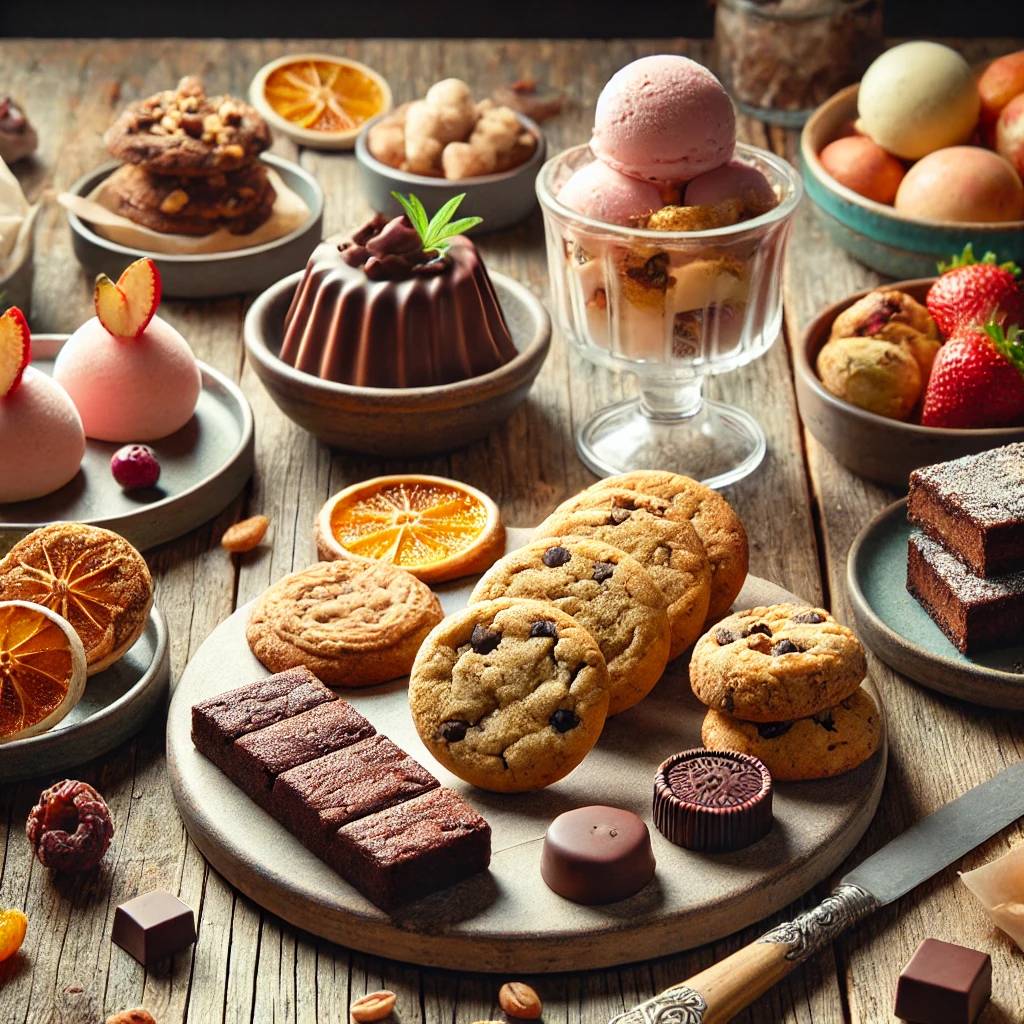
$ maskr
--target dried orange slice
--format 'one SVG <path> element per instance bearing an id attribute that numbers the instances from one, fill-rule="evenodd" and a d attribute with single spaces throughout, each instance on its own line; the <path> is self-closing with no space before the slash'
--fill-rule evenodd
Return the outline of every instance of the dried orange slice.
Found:
<path id="1" fill-rule="evenodd" d="M 297 59 L 277 67 L 270 72 L 263 86 L 263 96 L 273 111 L 289 122 L 303 129 L 327 133 L 345 132 L 356 128 L 385 109 L 387 98 L 379 81 L 358 64 L 324 58 L 320 59 Z"/>
<path id="2" fill-rule="evenodd" d="M 87 677 L 86 657 L 82 642 L 68 622 L 49 609 L 23 601 L 0 602 L 0 743 L 33 735 L 51 728 L 63 719 L 82 697 Z"/>
<path id="3" fill-rule="evenodd" d="M 20 600 L 42 605 L 59 613 L 75 629 L 85 648 L 89 676 L 101 671 L 125 655 L 144 630 L 152 603 L 152 580 L 144 558 L 126 540 L 109 530 L 78 523 L 55 523 L 35 531 L 15 545 L 0 563 L 0 600 Z"/>
<path id="4" fill-rule="evenodd" d="M 353 557 L 384 561 L 400 566 L 428 584 L 486 571 L 504 552 L 505 534 L 497 505 L 489 496 L 463 483 L 444 478 L 424 475 L 398 475 L 374 478 L 349 487 L 330 498 L 320 511 L 314 530 L 319 554 L 325 560 Z"/>
<path id="5" fill-rule="evenodd" d="M 19 950 L 24 940 L 28 924 L 28 917 L 19 909 L 0 910 L 0 961 L 7 960 Z"/>

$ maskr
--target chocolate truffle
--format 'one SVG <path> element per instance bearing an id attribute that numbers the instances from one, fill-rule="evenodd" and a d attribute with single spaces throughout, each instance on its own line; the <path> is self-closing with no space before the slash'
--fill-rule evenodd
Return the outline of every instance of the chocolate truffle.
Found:
<path id="1" fill-rule="evenodd" d="M 757 758 L 744 754 L 697 749 L 673 755 L 661 765 L 656 775 L 654 790 L 654 821 L 659 830 L 672 842 L 687 849 L 711 853 L 728 852 L 748 846 L 767 835 L 772 825 L 772 780 L 768 769 Z"/>
<path id="2" fill-rule="evenodd" d="M 190 907 L 167 890 L 155 889 L 116 907 L 110 939 L 143 965 L 148 965 L 171 956 L 196 942 L 194 914 Z"/>
<path id="3" fill-rule="evenodd" d="M 607 904 L 628 898 L 641 890 L 654 877 L 656 866 L 647 825 L 631 811 L 595 804 L 559 814 L 548 827 L 541 855 L 540 873 L 548 887 L 558 894 L 574 902 L 587 905 Z"/>
<path id="4" fill-rule="evenodd" d="M 923 941 L 900 975 L 897 984 L 894 1012 L 896 1016 L 915 1024 L 973 1024 L 991 996 L 992 967 L 989 955 L 966 947 L 930 938 Z"/>

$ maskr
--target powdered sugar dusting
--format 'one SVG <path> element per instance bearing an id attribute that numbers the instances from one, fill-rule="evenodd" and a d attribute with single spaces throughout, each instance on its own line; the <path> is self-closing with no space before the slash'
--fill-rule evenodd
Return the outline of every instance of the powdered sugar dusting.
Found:
<path id="1" fill-rule="evenodd" d="M 958 600 L 967 604 L 983 603 L 1018 596 L 1024 596 L 1024 571 L 988 579 L 977 577 L 941 544 L 923 534 L 911 534 L 910 544 L 950 588 Z"/>
<path id="2" fill-rule="evenodd" d="M 976 522 L 985 525 L 1001 524 L 1024 517 L 1024 441 L 915 471 L 911 478 L 934 490 L 944 502 Z"/>

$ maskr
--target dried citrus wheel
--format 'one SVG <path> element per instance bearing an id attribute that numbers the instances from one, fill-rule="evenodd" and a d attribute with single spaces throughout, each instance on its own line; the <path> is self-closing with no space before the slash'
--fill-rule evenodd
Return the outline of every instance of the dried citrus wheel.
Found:
<path id="1" fill-rule="evenodd" d="M 48 608 L 22 601 L 0 602 L 0 743 L 22 738 L 47 730 L 61 721 L 82 697 L 87 675 L 85 652 L 81 641 L 69 623 Z"/>
<path id="2" fill-rule="evenodd" d="M 445 478 L 421 475 L 399 475 L 374 478 L 349 487 L 330 498 L 320 511 L 314 531 L 320 556 L 327 561 L 350 556 L 385 561 L 402 567 L 428 584 L 485 571 L 504 551 L 505 533 L 497 506 L 487 495 L 465 484 Z"/>
<path id="3" fill-rule="evenodd" d="M 19 909 L 0 910 L 0 961 L 7 960 L 19 950 L 25 938 L 28 922 L 26 915 Z"/>
<path id="4" fill-rule="evenodd" d="M 269 74 L 263 87 L 264 97 L 272 109 L 287 121 L 301 128 L 328 133 L 349 131 L 359 126 L 382 111 L 386 105 L 386 97 L 379 83 L 359 66 L 352 63 L 322 59 L 299 59 L 275 69 Z"/>
<path id="5" fill-rule="evenodd" d="M 85 647 L 89 675 L 100 672 L 123 656 L 139 637 L 146 626 L 152 601 L 152 580 L 144 558 L 123 538 L 109 530 L 78 523 L 55 523 L 32 532 L 12 548 L 0 564 L 0 600 L 23 600 L 46 606 L 69 621 Z"/>

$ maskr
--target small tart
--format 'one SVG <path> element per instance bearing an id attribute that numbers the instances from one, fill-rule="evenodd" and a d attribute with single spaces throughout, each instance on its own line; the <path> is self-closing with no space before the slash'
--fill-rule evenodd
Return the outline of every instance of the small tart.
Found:
<path id="1" fill-rule="evenodd" d="M 55 523 L 32 532 L 12 548 L 0 564 L 0 600 L 21 600 L 48 607 L 66 619 L 76 631 L 85 649 L 89 675 L 97 674 L 121 658 L 136 643 L 147 623 L 153 599 L 152 578 L 143 556 L 121 536 L 105 529 L 78 523 Z"/>

